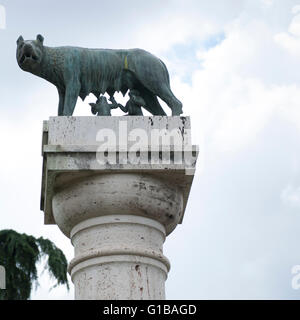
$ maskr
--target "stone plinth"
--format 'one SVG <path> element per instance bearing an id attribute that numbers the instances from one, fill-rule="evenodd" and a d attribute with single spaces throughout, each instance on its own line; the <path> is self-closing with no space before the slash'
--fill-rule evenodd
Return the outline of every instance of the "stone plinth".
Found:
<path id="1" fill-rule="evenodd" d="M 191 143 L 189 117 L 131 117 L 54 117 L 44 122 L 43 137 L 43 171 L 41 201 L 41 208 L 45 215 L 45 224 L 56 224 L 65 235 L 70 238 L 75 250 L 75 256 L 69 265 L 69 272 L 74 283 L 76 299 L 165 299 L 165 283 L 170 267 L 169 261 L 163 254 L 163 244 L 167 235 L 171 233 L 182 220 L 193 178 L 198 151 Z"/>

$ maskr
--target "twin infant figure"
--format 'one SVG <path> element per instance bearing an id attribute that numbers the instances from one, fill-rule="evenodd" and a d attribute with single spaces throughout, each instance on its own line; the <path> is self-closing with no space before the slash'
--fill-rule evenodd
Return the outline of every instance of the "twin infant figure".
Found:
<path id="1" fill-rule="evenodd" d="M 120 104 L 115 101 L 114 97 L 110 97 L 111 104 L 110 102 L 109 104 L 105 96 L 100 96 L 97 101 L 96 103 L 89 103 L 92 108 L 91 109 L 91 110 L 94 115 L 103 116 L 111 116 L 111 109 L 115 109 L 119 108 L 128 115 L 141 115 L 142 117 L 143 113 L 141 107 L 146 105 L 144 100 L 140 95 L 139 91 L 137 90 L 131 90 L 129 93 L 129 99 L 125 106 L 124 106 Z"/>

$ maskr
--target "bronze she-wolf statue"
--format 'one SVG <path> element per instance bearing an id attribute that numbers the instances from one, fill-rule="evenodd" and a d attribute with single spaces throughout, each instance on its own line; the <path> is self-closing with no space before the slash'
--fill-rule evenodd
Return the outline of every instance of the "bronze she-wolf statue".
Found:
<path id="1" fill-rule="evenodd" d="M 59 98 L 58 115 L 69 116 L 73 114 L 78 96 L 83 100 L 92 92 L 98 99 L 101 94 L 107 93 L 112 99 L 115 92 L 121 91 L 124 96 L 128 90 L 138 90 L 142 98 L 145 102 L 144 108 L 154 115 L 166 115 L 158 101 L 157 97 L 161 98 L 168 105 L 172 111 L 172 115 L 180 115 L 182 112 L 182 103 L 175 97 L 170 88 L 169 74 L 165 65 L 161 60 L 145 50 L 139 49 L 118 50 L 108 49 L 91 49 L 67 46 L 57 47 L 48 47 L 43 44 L 44 40 L 43 36 L 37 35 L 36 40 L 24 40 L 21 35 L 17 41 L 17 62 L 22 70 L 32 73 L 49 81 L 57 87 Z"/>

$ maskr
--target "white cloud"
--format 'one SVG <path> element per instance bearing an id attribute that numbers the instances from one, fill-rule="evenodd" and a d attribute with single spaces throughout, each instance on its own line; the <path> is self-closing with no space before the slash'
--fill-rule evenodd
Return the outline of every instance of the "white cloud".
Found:
<path id="1" fill-rule="evenodd" d="M 273 0 L 261 0 L 262 3 L 264 7 L 269 8 L 273 6 L 274 2 Z"/>
<path id="2" fill-rule="evenodd" d="M 283 33 L 285 32 L 277 34 L 274 36 L 274 40 L 281 46 L 292 54 L 296 56 L 298 56 L 300 53 L 300 44 L 299 39 L 287 33 Z"/>
<path id="3" fill-rule="evenodd" d="M 300 5 L 297 5 L 293 7 L 291 11 L 293 13 L 291 14 L 296 14 L 300 12 Z"/>
<path id="4" fill-rule="evenodd" d="M 299 37 L 300 35 L 300 14 L 296 14 L 298 15 L 294 16 L 290 24 L 288 29 L 289 33 L 290 33 L 295 36 Z"/>
<path id="5" fill-rule="evenodd" d="M 240 1 L 232 0 L 230 1 L 214 3 L 205 1 L 191 0 L 183 2 L 180 0 L 176 0 L 168 2 L 163 5 L 159 1 L 159 8 L 155 15 L 148 18 L 144 23 L 141 28 L 137 28 L 136 36 L 135 40 L 138 44 L 151 51 L 162 53 L 173 45 L 180 43 L 188 43 L 192 41 L 200 42 L 210 36 L 220 32 L 226 24 L 240 12 L 243 8 L 244 0 Z"/>
<path id="6" fill-rule="evenodd" d="M 282 47 L 286 50 L 291 54 L 299 57 L 300 51 L 300 14 L 298 14 L 300 10 L 300 5 L 299 5 L 292 7 L 292 12 L 294 15 L 289 25 L 287 32 L 281 32 L 277 34 L 274 35 L 274 40 L 278 45 Z"/>
<path id="7" fill-rule="evenodd" d="M 284 204 L 289 205 L 295 207 L 299 207 L 300 209 L 300 187 L 296 187 L 291 185 L 288 185 L 282 190 L 281 195 L 281 199 Z"/>
<path id="8" fill-rule="evenodd" d="M 201 67 L 193 73 L 191 86 L 182 83 L 177 78 L 174 91 L 182 94 L 185 112 L 198 120 L 205 136 L 209 139 L 210 146 L 214 146 L 215 150 L 226 151 L 235 151 L 255 140 L 258 135 L 274 116 L 286 119 L 297 125 L 300 130 L 300 84 L 293 81 L 289 84 L 282 84 L 282 77 L 275 73 L 281 63 L 281 51 L 273 41 L 274 32 L 271 27 L 264 22 L 255 20 L 246 22 L 242 19 L 238 19 L 225 27 L 225 39 L 218 45 L 206 51 L 200 50 L 197 54 Z M 282 60 L 289 59 L 287 52 Z"/>

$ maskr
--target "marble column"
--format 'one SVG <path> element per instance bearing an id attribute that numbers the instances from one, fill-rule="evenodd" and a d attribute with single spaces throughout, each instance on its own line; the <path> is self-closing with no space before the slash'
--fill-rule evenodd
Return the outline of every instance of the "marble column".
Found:
<path id="1" fill-rule="evenodd" d="M 170 268 L 170 262 L 163 253 L 163 245 L 166 238 L 182 221 L 194 174 L 198 151 L 196 147 L 191 145 L 190 132 L 190 119 L 186 117 L 140 117 L 53 117 L 44 122 L 43 139 L 43 171 L 41 201 L 41 207 L 45 215 L 45 224 L 56 224 L 71 241 L 74 247 L 74 257 L 69 264 L 69 272 L 75 287 L 75 299 L 128 299 L 132 300 L 149 299 L 165 299 L 165 284 Z"/>

